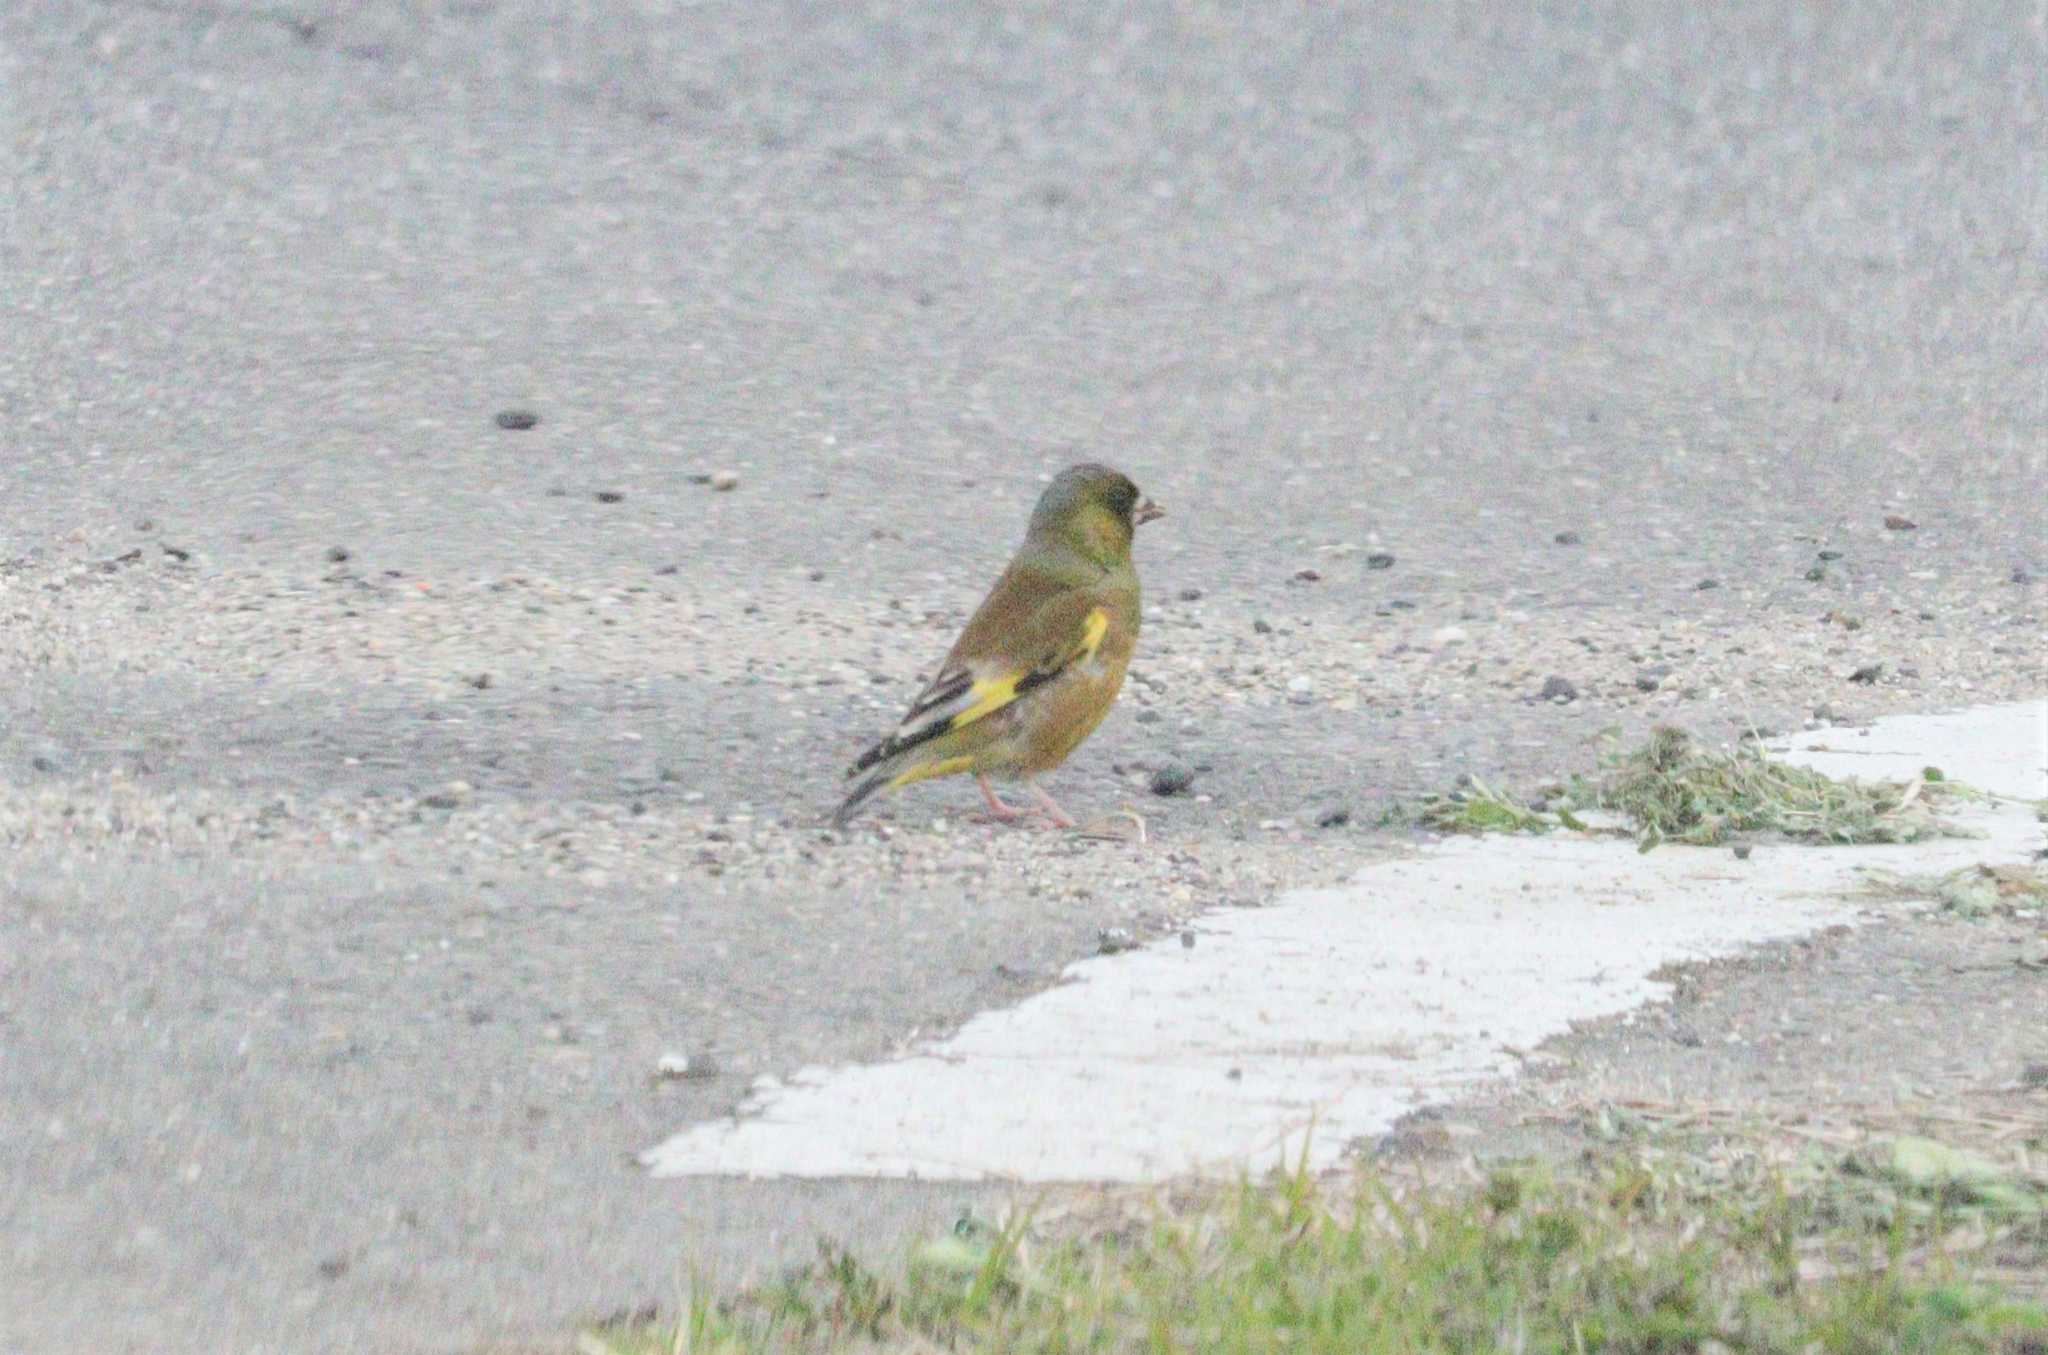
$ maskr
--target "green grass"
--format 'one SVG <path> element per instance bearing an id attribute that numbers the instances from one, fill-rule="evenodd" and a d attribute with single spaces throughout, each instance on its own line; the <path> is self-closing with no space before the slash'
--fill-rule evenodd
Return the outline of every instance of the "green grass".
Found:
<path id="1" fill-rule="evenodd" d="M 1685 732 L 1668 726 L 1657 728 L 1641 747 L 1607 759 L 1598 778 L 1581 793 L 1590 805 L 1624 814 L 1637 828 L 1639 840 L 1649 846 L 1664 841 L 1713 846 L 1741 833 L 1767 833 L 1828 844 L 1895 843 L 1954 834 L 1930 803 L 1935 794 L 1955 794 L 1954 784 L 1938 777 L 1900 783 L 1841 780 L 1768 758 L 1753 742 L 1722 751 L 1704 748 Z"/>
<path id="2" fill-rule="evenodd" d="M 1636 748 L 1608 753 L 1595 773 L 1552 788 L 1532 804 L 1474 779 L 1467 788 L 1425 800 L 1410 820 L 1418 826 L 1450 833 L 1542 833 L 1556 829 L 1589 830 L 1578 814 L 1603 811 L 1621 818 L 1644 851 L 1666 842 L 1714 846 L 1740 837 L 1762 835 L 1833 845 L 1908 842 L 1960 832 L 1937 811 L 1938 800 L 1971 797 L 1974 793 L 1930 767 L 1920 779 L 1901 783 L 1842 780 L 1772 759 L 1752 742 L 1717 751 L 1703 746 L 1683 731 L 1666 725 Z"/>
<path id="3" fill-rule="evenodd" d="M 2048 1353 L 2048 1307 L 1976 1284 L 1939 1249 L 1951 1221 L 1897 1209 L 1830 1225 L 1805 1199 L 1766 1189 L 1727 1204 L 1678 1187 L 1637 1165 L 1624 1165 L 1562 1182 L 1506 1170 L 1461 1193 L 1399 1192 L 1365 1175 L 1335 1196 L 1301 1173 L 1156 1209 L 1140 1225 L 1046 1239 L 1022 1224 L 995 1231 L 969 1225 L 919 1250 L 903 1271 L 883 1277 L 836 1250 L 770 1288 L 738 1295 L 689 1295 L 681 1319 L 588 1332 L 581 1347 L 592 1355 L 652 1355 L 656 1352 L 1042 1352 L 1164 1355 L 1168 1352 L 1327 1352 L 1331 1355 L 1476 1355 L 1480 1352 L 1782 1352 L 1786 1355 Z"/>

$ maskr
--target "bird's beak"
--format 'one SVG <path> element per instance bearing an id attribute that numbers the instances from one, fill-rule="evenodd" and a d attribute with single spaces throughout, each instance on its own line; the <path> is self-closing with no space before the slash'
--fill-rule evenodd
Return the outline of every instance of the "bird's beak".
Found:
<path id="1" fill-rule="evenodd" d="M 1133 518 L 1134 524 L 1143 524 L 1165 516 L 1165 511 L 1148 498 L 1142 500 L 1134 511 Z"/>

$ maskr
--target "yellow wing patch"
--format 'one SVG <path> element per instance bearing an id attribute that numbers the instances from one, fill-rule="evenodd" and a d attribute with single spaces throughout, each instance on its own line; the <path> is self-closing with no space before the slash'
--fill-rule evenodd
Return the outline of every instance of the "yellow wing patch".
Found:
<path id="1" fill-rule="evenodd" d="M 889 789 L 894 789 L 923 780 L 946 776 L 970 770 L 974 761 L 973 756 L 958 756 L 919 766 L 913 767 L 890 780 L 887 784 Z"/>
<path id="2" fill-rule="evenodd" d="M 1074 664 L 1092 659 L 1106 635 L 1109 619 L 1105 610 L 1095 607 L 1086 617 L 1080 643 L 1048 669 L 976 681 L 970 689 L 975 701 L 948 721 L 948 729 L 956 729 L 989 715 L 1014 701 L 1020 693 L 1020 688 L 1036 677 L 1043 681 Z"/>

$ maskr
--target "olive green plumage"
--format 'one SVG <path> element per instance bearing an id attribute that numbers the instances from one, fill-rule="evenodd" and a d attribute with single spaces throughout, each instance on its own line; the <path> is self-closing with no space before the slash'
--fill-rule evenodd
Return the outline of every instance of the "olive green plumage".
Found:
<path id="1" fill-rule="evenodd" d="M 1058 766 L 1099 725 L 1115 701 L 1131 657 L 1140 625 L 1140 586 L 1130 551 L 1135 527 L 1160 514 L 1126 476 L 1103 465 L 1071 466 L 1047 487 L 1033 512 L 1024 542 L 895 732 L 862 755 L 847 772 L 859 780 L 833 818 L 842 826 L 872 794 L 938 776 L 968 774 L 980 778 L 992 811 L 1002 818 L 1016 814 L 989 790 L 988 779 L 1021 780 L 1030 785 L 1056 823 L 1071 823 L 1031 779 Z"/>

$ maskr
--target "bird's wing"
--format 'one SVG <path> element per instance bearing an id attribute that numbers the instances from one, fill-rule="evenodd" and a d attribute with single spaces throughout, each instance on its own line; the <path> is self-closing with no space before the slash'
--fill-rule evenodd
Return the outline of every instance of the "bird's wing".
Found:
<path id="1" fill-rule="evenodd" d="M 1110 611 L 1092 591 L 1049 584 L 1007 573 L 964 632 L 939 673 L 919 695 L 895 732 L 859 758 L 848 772 L 852 775 L 1005 709 L 1069 669 L 1094 657 L 1110 627 Z"/>

